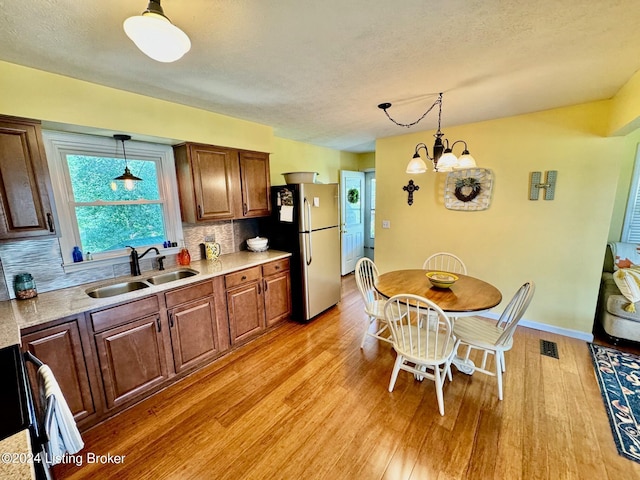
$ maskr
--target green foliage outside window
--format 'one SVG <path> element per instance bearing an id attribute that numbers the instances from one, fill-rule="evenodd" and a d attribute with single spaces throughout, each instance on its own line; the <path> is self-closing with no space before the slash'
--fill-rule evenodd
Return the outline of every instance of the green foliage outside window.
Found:
<path id="1" fill-rule="evenodd" d="M 132 174 L 144 180 L 136 183 L 133 191 L 126 190 L 121 182 L 113 182 L 113 178 L 123 174 L 125 163 L 123 159 L 76 155 L 66 155 L 75 204 L 75 210 L 83 251 L 96 253 L 124 248 L 126 245 L 139 246 L 161 243 L 165 236 L 165 229 L 162 204 L 159 191 L 156 162 L 149 160 L 127 160 Z M 118 184 L 116 190 L 111 189 L 114 183 Z"/>

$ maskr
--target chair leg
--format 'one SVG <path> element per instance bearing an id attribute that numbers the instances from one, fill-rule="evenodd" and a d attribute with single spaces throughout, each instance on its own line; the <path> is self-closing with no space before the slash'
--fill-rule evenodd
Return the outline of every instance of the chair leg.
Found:
<path id="1" fill-rule="evenodd" d="M 502 376 L 502 369 L 501 352 L 497 351 L 499 352 L 495 352 L 495 363 L 496 373 L 498 388 L 498 392 L 499 400 L 503 399 Z"/>
<path id="2" fill-rule="evenodd" d="M 453 357 L 444 365 L 446 366 L 445 369 L 447 377 L 451 383 L 452 379 L 451 365 Z"/>
<path id="3" fill-rule="evenodd" d="M 388 390 L 391 392 L 393 391 L 401 365 L 403 361 L 403 357 L 402 356 L 398 354 L 393 368 L 391 377 Z"/>
<path id="4" fill-rule="evenodd" d="M 443 388 L 442 383 L 440 368 L 438 365 L 435 365 L 434 371 L 436 392 L 440 416 L 444 416 Z"/>
<path id="5" fill-rule="evenodd" d="M 502 371 L 503 373 L 506 372 L 506 364 L 505 360 L 504 351 L 500 351 L 501 361 Z"/>
<path id="6" fill-rule="evenodd" d="M 374 319 L 376 318 L 370 316 L 368 320 L 368 322 L 364 332 L 360 347 L 362 350 L 364 347 L 364 345 L 369 332 L 369 330 Z"/>

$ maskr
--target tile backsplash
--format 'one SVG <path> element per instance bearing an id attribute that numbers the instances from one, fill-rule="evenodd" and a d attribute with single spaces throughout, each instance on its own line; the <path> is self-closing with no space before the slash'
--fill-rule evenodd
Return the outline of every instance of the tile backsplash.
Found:
<path id="1" fill-rule="evenodd" d="M 97 281 L 129 275 L 129 263 L 101 266 L 96 261 L 95 268 L 66 273 L 62 266 L 63 262 L 58 239 L 46 238 L 4 242 L 0 242 L 0 301 L 15 298 L 13 290 L 13 279 L 17 273 L 28 272 L 33 275 L 39 292 L 51 291 Z M 248 219 L 244 220 L 215 222 L 202 225 L 183 224 L 184 239 L 192 260 L 199 260 L 205 257 L 203 244 L 205 236 L 215 236 L 215 240 L 221 245 L 221 254 L 231 253 L 246 249 L 246 239 L 262 234 L 262 222 L 258 219 Z M 154 259 L 145 257 L 139 262 L 142 273 L 157 267 Z M 176 255 L 168 255 L 165 261 L 165 267 L 176 266 Z"/>

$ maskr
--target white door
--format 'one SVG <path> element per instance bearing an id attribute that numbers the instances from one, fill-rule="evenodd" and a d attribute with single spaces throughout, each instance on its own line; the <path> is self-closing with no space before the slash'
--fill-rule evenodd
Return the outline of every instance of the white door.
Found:
<path id="1" fill-rule="evenodd" d="M 365 176 L 363 172 L 345 171 L 340 171 L 341 234 L 341 274 L 345 275 L 355 270 L 355 266 L 358 260 L 364 256 L 364 210 Z"/>

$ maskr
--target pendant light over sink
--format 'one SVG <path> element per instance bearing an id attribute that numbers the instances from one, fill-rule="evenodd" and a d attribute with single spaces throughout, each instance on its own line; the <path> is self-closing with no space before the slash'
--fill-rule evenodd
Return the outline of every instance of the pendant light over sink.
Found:
<path id="1" fill-rule="evenodd" d="M 122 143 L 123 154 L 125 162 L 125 168 L 123 174 L 113 179 L 111 186 L 112 190 L 117 190 L 118 185 L 117 181 L 122 181 L 125 189 L 130 191 L 135 188 L 135 182 L 142 181 L 142 179 L 138 177 L 133 175 L 130 171 L 128 167 L 128 162 L 126 156 L 125 145 L 125 141 L 131 140 L 131 136 L 123 134 L 115 134 L 113 136 L 116 141 L 121 141 Z"/>
<path id="2" fill-rule="evenodd" d="M 190 39 L 181 29 L 176 26 L 165 16 L 159 0 L 150 0 L 146 10 L 140 15 L 127 18 L 122 25 L 126 34 L 144 54 L 157 61 L 167 63 L 176 61 L 191 49 Z"/>

